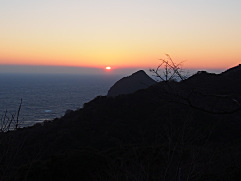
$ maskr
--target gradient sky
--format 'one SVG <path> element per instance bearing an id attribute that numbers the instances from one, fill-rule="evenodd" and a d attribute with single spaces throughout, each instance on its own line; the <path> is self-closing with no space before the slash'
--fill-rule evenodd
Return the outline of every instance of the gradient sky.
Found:
<path id="1" fill-rule="evenodd" d="M 191 68 L 221 68 L 225 69 L 241 63 L 241 0 L 235 0 L 118 0 L 1 0 L 0 9 L 0 65 L 48 65 L 71 66 L 95 67 L 99 68 L 107 66 L 112 66 L 113 68 L 138 67 L 155 67 L 159 64 L 158 58 L 165 58 L 166 53 L 170 54 L 173 59 L 177 62 L 184 61 L 184 67 Z"/>

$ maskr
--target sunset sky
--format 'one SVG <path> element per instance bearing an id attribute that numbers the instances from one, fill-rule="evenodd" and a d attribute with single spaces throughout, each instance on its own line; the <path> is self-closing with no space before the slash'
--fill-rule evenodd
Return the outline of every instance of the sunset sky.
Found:
<path id="1" fill-rule="evenodd" d="M 235 0 L 119 0 L 1 0 L 0 9 L 0 65 L 30 65 L 73 66 L 99 68 L 109 66 L 116 68 L 146 67 L 148 68 L 157 66 L 159 62 L 158 58 L 165 58 L 166 53 L 170 54 L 173 59 L 178 62 L 184 61 L 184 67 L 191 68 L 215 68 L 226 69 L 241 63 L 241 0 Z"/>

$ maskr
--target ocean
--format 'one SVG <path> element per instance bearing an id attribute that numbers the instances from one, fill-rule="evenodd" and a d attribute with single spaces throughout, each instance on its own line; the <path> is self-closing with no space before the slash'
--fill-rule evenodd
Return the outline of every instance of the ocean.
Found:
<path id="1" fill-rule="evenodd" d="M 105 96 L 112 85 L 123 76 L 119 75 L 63 75 L 57 74 L 53 75 L 33 74 L 0 74 L 0 120 L 7 110 L 7 116 L 16 115 L 22 98 L 22 104 L 20 112 L 19 119 L 22 123 L 22 127 L 30 126 L 36 123 L 42 122 L 45 120 L 51 120 L 57 117 L 63 116 L 67 110 L 74 110 L 82 108 L 83 104 L 91 100 L 100 95 Z"/>

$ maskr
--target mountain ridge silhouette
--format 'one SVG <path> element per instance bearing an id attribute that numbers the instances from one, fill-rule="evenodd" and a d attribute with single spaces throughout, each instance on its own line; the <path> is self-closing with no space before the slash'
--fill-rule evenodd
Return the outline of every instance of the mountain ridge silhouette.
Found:
<path id="1" fill-rule="evenodd" d="M 108 97 L 112 96 L 116 96 L 124 94 L 128 94 L 136 92 L 138 90 L 147 88 L 157 83 L 157 82 L 152 79 L 146 74 L 144 70 L 140 70 L 127 77 L 124 77 L 117 81 L 109 90 L 107 95 Z"/>
<path id="2" fill-rule="evenodd" d="M 125 178 L 137 178 L 137 180 L 175 180 L 179 177 L 185 180 L 189 179 L 194 180 L 239 180 L 241 176 L 240 170 L 241 156 L 240 152 L 241 146 L 241 110 L 225 114 L 215 113 L 229 111 L 240 106 L 241 98 L 240 94 L 241 70 L 235 68 L 229 69 L 229 73 L 213 74 L 201 71 L 182 82 L 160 82 L 145 89 L 142 89 L 130 94 L 124 94 L 116 96 L 99 96 L 85 104 L 83 108 L 74 111 L 70 111 L 63 117 L 37 124 L 33 126 L 6 133 L 0 133 L 0 175 L 3 180 L 72 180 L 76 179 L 89 180 L 118 180 L 125 180 Z"/>

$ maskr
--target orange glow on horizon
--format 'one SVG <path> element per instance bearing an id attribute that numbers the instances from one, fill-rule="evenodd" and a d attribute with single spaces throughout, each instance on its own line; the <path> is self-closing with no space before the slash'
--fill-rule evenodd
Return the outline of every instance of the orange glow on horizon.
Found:
<path id="1" fill-rule="evenodd" d="M 39 1 L 35 3 L 31 1 L 27 1 L 21 5 L 7 1 L 1 4 L 0 9 L 1 14 L 0 19 L 0 65 L 23 65 L 46 66 L 85 67 L 97 68 L 107 72 L 104 67 L 111 65 L 112 70 L 134 68 L 142 69 L 155 68 L 161 63 L 159 59 L 166 59 L 165 54 L 169 54 L 175 63 L 179 63 L 184 61 L 182 65 L 183 69 L 226 69 L 241 63 L 241 55 L 240 51 L 241 43 L 241 10 L 240 12 L 241 1 L 225 1 L 219 4 L 219 8 L 216 7 L 216 3 L 207 3 L 203 1 L 193 1 L 189 3 L 181 3 L 177 0 L 170 1 L 143 1 L 141 4 L 136 1 L 114 1 L 108 0 L 104 1 L 96 1 L 94 7 L 92 1 Z"/>
<path id="2" fill-rule="evenodd" d="M 45 66 L 56 66 L 77 67 L 84 67 L 101 68 L 106 65 L 105 61 L 88 61 L 88 63 L 85 61 L 76 60 L 72 61 L 68 61 L 64 59 L 60 60 L 56 59 L 50 59 L 38 60 L 30 58 L 15 59 L 9 58 L 4 58 L 4 59 L 0 57 L 0 65 L 24 65 Z M 179 63 L 183 61 L 182 65 L 182 68 L 187 69 L 203 69 L 207 68 L 220 69 L 226 69 L 236 65 L 240 64 L 240 62 L 236 57 L 236 60 L 231 62 L 226 62 L 221 59 L 217 60 L 213 59 L 208 59 L 205 61 L 200 58 L 195 61 L 193 61 L 190 59 L 185 60 L 177 58 L 172 57 L 175 63 Z M 112 63 L 110 64 L 114 65 L 115 69 L 122 68 L 137 68 L 135 67 L 144 68 L 155 68 L 161 63 L 159 59 L 154 57 L 152 57 L 148 59 L 135 59 L 129 63 L 127 63 L 131 60 L 119 62 L 114 62 L 108 61 L 107 63 Z M 109 70 L 113 69 L 114 68 L 108 66 L 104 69 Z M 165 58 L 165 56 L 160 56 L 161 58 Z"/>
<path id="3" fill-rule="evenodd" d="M 91 52 L 89 56 L 85 55 L 79 55 L 76 53 L 70 54 L 72 53 L 62 51 L 58 55 L 57 52 L 52 52 L 55 54 L 51 54 L 51 52 L 43 52 L 36 54 L 36 52 L 10 54 L 10 52 L 6 52 L 0 55 L 0 64 L 11 65 L 24 65 L 47 66 L 55 66 L 78 67 L 87 67 L 98 68 L 102 69 L 108 65 L 112 65 L 111 69 L 128 68 L 155 68 L 161 63 L 159 59 L 166 59 L 165 53 L 158 54 L 155 52 L 143 52 L 139 54 L 135 52 L 123 52 L 123 55 L 115 54 L 91 54 Z M 178 51 L 172 51 L 168 53 L 176 64 L 183 62 L 181 66 L 185 69 L 207 69 L 205 68 L 214 69 L 226 69 L 236 65 L 240 64 L 241 58 L 237 57 L 235 55 L 225 55 L 217 56 L 210 54 L 201 54 L 200 56 L 190 53 L 185 54 L 185 53 Z"/>

